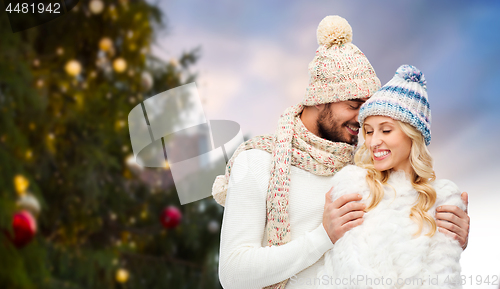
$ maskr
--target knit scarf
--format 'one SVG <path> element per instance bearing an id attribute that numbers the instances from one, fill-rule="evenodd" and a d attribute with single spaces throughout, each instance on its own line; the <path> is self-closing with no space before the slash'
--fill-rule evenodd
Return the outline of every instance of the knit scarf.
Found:
<path id="1" fill-rule="evenodd" d="M 288 206 L 290 181 L 290 171 L 292 165 L 319 176 L 331 176 L 348 164 L 352 164 L 353 153 L 355 146 L 340 142 L 332 142 L 321 138 L 308 131 L 300 119 L 300 114 L 305 106 L 301 104 L 288 108 L 280 118 L 278 128 L 275 135 L 258 136 L 247 141 L 239 146 L 227 164 L 225 175 L 217 177 L 212 188 L 212 195 L 219 204 L 224 205 L 231 171 L 234 161 L 241 152 L 250 149 L 260 149 L 272 154 L 271 173 L 268 187 L 266 204 L 267 210 L 266 233 L 268 246 L 279 246 L 285 244 L 291 240 Z M 284 289 L 288 279 L 265 288 Z"/>

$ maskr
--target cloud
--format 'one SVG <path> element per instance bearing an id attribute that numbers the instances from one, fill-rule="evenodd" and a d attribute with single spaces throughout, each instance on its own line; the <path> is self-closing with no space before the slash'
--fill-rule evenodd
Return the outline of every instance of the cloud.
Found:
<path id="1" fill-rule="evenodd" d="M 177 32 L 170 37 L 161 40 L 159 46 L 170 46 L 172 51 L 176 51 L 180 54 L 179 48 L 172 48 L 173 43 L 181 47 L 194 47 L 201 43 L 202 56 L 195 67 L 199 74 L 197 82 L 204 104 L 205 112 L 208 119 L 230 119 L 238 122 L 245 128 L 244 132 L 251 135 L 274 132 L 277 119 L 286 107 L 300 102 L 304 94 L 308 81 L 307 65 L 314 55 L 314 51 L 304 55 L 276 40 L 258 36 L 241 38 L 236 38 L 232 35 L 224 34 L 201 28 L 191 29 L 191 33 L 184 33 L 187 28 L 178 27 Z M 166 59 L 165 53 L 158 49 L 154 52 L 163 54 Z M 254 119 L 255 112 L 259 112 L 259 119 Z M 197 43 L 192 43 L 195 38 Z"/>

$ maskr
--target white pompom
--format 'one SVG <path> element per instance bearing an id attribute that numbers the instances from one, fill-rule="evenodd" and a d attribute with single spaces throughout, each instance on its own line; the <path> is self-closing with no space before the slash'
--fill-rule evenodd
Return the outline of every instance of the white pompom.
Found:
<path id="1" fill-rule="evenodd" d="M 335 15 L 325 17 L 320 23 L 317 30 L 317 39 L 319 45 L 326 45 L 330 46 L 335 45 L 340 45 L 352 42 L 352 29 L 347 20 L 339 16 Z"/>

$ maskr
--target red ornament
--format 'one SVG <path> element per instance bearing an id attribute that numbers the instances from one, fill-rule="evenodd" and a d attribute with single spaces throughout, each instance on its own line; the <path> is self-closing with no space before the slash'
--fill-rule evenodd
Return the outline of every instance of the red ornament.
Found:
<path id="1" fill-rule="evenodd" d="M 169 206 L 169 207 L 163 210 L 160 220 L 163 226 L 164 227 L 168 229 L 174 228 L 178 226 L 182 218 L 182 214 L 180 210 L 177 208 L 173 206 Z"/>
<path id="2" fill-rule="evenodd" d="M 36 221 L 30 212 L 25 210 L 22 210 L 14 214 L 12 224 L 14 236 L 9 236 L 14 245 L 18 248 L 24 247 L 26 245 L 32 240 L 35 235 L 37 228 Z"/>

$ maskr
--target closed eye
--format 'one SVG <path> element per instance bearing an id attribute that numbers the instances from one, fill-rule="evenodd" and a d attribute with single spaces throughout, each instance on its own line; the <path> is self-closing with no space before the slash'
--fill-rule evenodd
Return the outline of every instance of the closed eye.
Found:
<path id="1" fill-rule="evenodd" d="M 349 108 L 353 110 L 358 110 L 361 106 L 362 104 L 363 103 L 358 101 L 352 100 L 349 101 L 345 103 L 349 106 Z"/>

